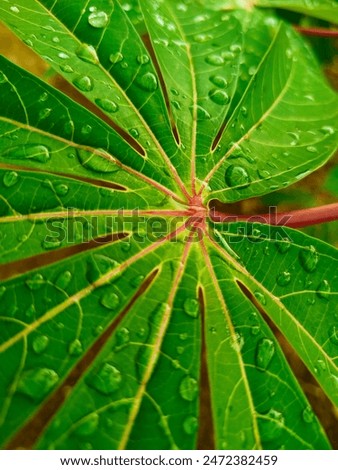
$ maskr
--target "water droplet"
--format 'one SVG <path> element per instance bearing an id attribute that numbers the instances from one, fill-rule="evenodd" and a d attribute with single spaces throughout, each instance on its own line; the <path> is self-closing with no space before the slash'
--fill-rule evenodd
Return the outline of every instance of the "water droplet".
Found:
<path id="1" fill-rule="evenodd" d="M 62 65 L 60 66 L 60 70 L 65 73 L 73 73 L 74 71 L 72 67 L 70 65 L 66 64 L 67 65 Z"/>
<path id="2" fill-rule="evenodd" d="M 16 14 L 20 13 L 20 11 L 18 7 L 14 6 L 10 6 L 10 8 L 9 8 L 11 12 L 16 13 Z"/>
<path id="3" fill-rule="evenodd" d="M 278 251 L 282 254 L 286 253 L 290 248 L 291 244 L 290 240 L 287 238 L 283 238 L 283 240 L 280 240 L 276 241 L 275 245 Z"/>
<path id="4" fill-rule="evenodd" d="M 40 289 L 45 282 L 45 280 L 43 276 L 39 273 L 35 273 L 30 279 L 26 280 L 26 284 L 29 288 L 31 290 L 36 290 Z"/>
<path id="5" fill-rule="evenodd" d="M 217 104 L 222 105 L 226 105 L 230 100 L 229 96 L 224 90 L 214 89 L 209 92 L 209 96 L 211 100 Z"/>
<path id="6" fill-rule="evenodd" d="M 192 416 L 186 418 L 183 423 L 183 428 L 185 432 L 189 435 L 190 435 L 194 434 L 198 427 L 198 421 L 196 417 Z"/>
<path id="7" fill-rule="evenodd" d="M 325 135 L 333 135 L 335 132 L 334 128 L 330 126 L 324 126 L 321 128 L 321 132 Z"/>
<path id="8" fill-rule="evenodd" d="M 211 54 L 205 58 L 205 62 L 206 62 L 211 65 L 218 66 L 220 66 L 224 64 L 224 59 L 222 56 L 215 54 Z"/>
<path id="9" fill-rule="evenodd" d="M 199 301 L 193 298 L 187 298 L 184 302 L 183 307 L 184 311 L 190 316 L 194 318 L 197 318 L 199 314 Z"/>
<path id="10" fill-rule="evenodd" d="M 150 59 L 149 59 L 148 55 L 144 54 L 142 54 L 137 56 L 137 61 L 140 65 L 144 65 L 148 63 Z"/>
<path id="11" fill-rule="evenodd" d="M 309 272 L 313 272 L 316 268 L 318 263 L 319 257 L 317 252 L 314 246 L 310 245 L 299 252 L 299 260 L 301 265 L 305 271 Z"/>
<path id="12" fill-rule="evenodd" d="M 115 350 L 119 350 L 128 345 L 128 344 L 130 340 L 130 332 L 128 328 L 122 327 L 116 333 L 116 346 Z"/>
<path id="13" fill-rule="evenodd" d="M 334 326 L 330 327 L 328 334 L 329 334 L 329 339 L 333 344 L 338 346 L 338 325 L 332 325 Z"/>
<path id="14" fill-rule="evenodd" d="M 307 149 L 306 150 L 311 153 L 317 153 L 318 151 L 318 149 L 314 146 L 309 146 L 305 148 Z"/>
<path id="15" fill-rule="evenodd" d="M 0 286 L 0 298 L 4 295 L 6 291 L 6 287 L 4 286 Z"/>
<path id="16" fill-rule="evenodd" d="M 233 349 L 237 352 L 240 352 L 242 349 L 244 345 L 244 338 L 241 334 L 237 333 L 235 333 L 231 338 L 231 342 L 230 344 L 232 348 Z"/>
<path id="17" fill-rule="evenodd" d="M 253 325 L 251 329 L 251 333 L 253 336 L 257 336 L 260 332 L 261 329 L 259 325 L 255 325 L 254 326 Z"/>
<path id="18" fill-rule="evenodd" d="M 139 133 L 137 129 L 135 128 L 133 128 L 129 130 L 130 135 L 136 139 L 140 138 L 139 137 Z"/>
<path id="19" fill-rule="evenodd" d="M 204 33 L 198 33 L 200 34 L 196 34 L 193 38 L 194 41 L 199 43 L 203 43 L 212 39 L 212 35 Z"/>
<path id="20" fill-rule="evenodd" d="M 108 99 L 99 99 L 99 98 L 95 100 L 95 103 L 102 109 L 110 113 L 114 113 L 118 111 L 119 107 L 118 106 L 115 102 Z"/>
<path id="21" fill-rule="evenodd" d="M 202 107 L 198 105 L 196 107 L 196 116 L 195 113 L 195 108 L 194 106 L 190 106 L 189 108 L 194 118 L 196 117 L 197 121 L 209 120 L 211 117 L 208 111 L 206 110 Z"/>
<path id="22" fill-rule="evenodd" d="M 40 336 L 35 337 L 32 342 L 32 347 L 35 353 L 40 354 L 46 349 L 49 343 L 49 339 L 48 337 L 44 335 L 40 335 Z"/>
<path id="23" fill-rule="evenodd" d="M 106 363 L 101 366 L 97 372 L 90 376 L 87 381 L 88 385 L 104 395 L 108 395 L 114 392 L 120 388 L 122 380 L 121 372 L 115 367 L 111 363 Z"/>
<path id="24" fill-rule="evenodd" d="M 259 420 L 259 425 L 261 433 L 261 437 L 263 442 L 267 442 L 272 441 L 280 437 L 283 431 L 285 419 L 282 413 L 271 408 L 268 413 L 264 414 L 264 419 Z"/>
<path id="25" fill-rule="evenodd" d="M 60 273 L 55 282 L 55 284 L 58 288 L 63 289 L 63 290 L 67 288 L 72 278 L 72 275 L 70 271 L 67 271 Z"/>
<path id="26" fill-rule="evenodd" d="M 6 150 L 2 155 L 6 158 L 13 159 L 30 159 L 42 163 L 46 163 L 50 158 L 50 153 L 48 148 L 42 145 L 19 145 Z"/>
<path id="27" fill-rule="evenodd" d="M 314 415 L 313 411 L 310 406 L 308 406 L 303 410 L 302 415 L 302 417 L 305 423 L 309 424 L 313 422 L 314 420 Z"/>
<path id="28" fill-rule="evenodd" d="M 47 236 L 42 242 L 41 245 L 44 249 L 49 250 L 55 249 L 61 246 L 62 242 L 62 240 L 57 239 L 59 238 Z"/>
<path id="29" fill-rule="evenodd" d="M 17 173 L 14 171 L 9 171 L 5 173 L 3 177 L 3 184 L 7 187 L 11 187 L 15 185 L 18 182 L 19 178 L 18 173 Z"/>
<path id="30" fill-rule="evenodd" d="M 240 166 L 231 165 L 226 169 L 225 176 L 225 182 L 228 186 L 232 187 L 236 187 L 236 189 L 242 189 L 248 187 L 250 184 L 250 180 L 249 175 L 245 168 L 244 168 Z"/>
<path id="31" fill-rule="evenodd" d="M 291 276 L 290 272 L 286 271 L 282 272 L 278 275 L 276 280 L 277 282 L 280 286 L 285 286 L 289 284 L 291 280 Z"/>
<path id="32" fill-rule="evenodd" d="M 79 59 L 85 62 L 95 64 L 99 62 L 99 61 L 96 50 L 95 49 L 92 45 L 90 45 L 83 43 L 76 49 L 75 53 Z"/>
<path id="33" fill-rule="evenodd" d="M 319 285 L 317 289 L 317 293 L 318 297 L 328 300 L 330 296 L 331 288 L 329 283 L 327 280 L 323 280 Z"/>
<path id="34" fill-rule="evenodd" d="M 260 292 L 255 290 L 254 295 L 259 302 L 263 305 L 266 305 L 266 299 L 264 295 Z"/>
<path id="35" fill-rule="evenodd" d="M 98 413 L 91 413 L 80 421 L 77 425 L 74 431 L 74 434 L 81 437 L 92 435 L 97 429 L 99 424 L 99 417 Z"/>
<path id="36" fill-rule="evenodd" d="M 189 376 L 185 376 L 187 377 L 184 377 L 180 384 L 179 388 L 179 392 L 182 398 L 187 401 L 193 401 L 197 397 L 198 391 L 198 385 L 197 380 Z"/>
<path id="37" fill-rule="evenodd" d="M 136 288 L 140 286 L 142 283 L 144 279 L 144 276 L 140 274 L 140 275 L 135 276 L 131 281 L 130 283 L 132 287 Z"/>
<path id="38" fill-rule="evenodd" d="M 91 91 L 93 88 L 94 87 L 92 79 L 88 76 L 78 76 L 73 80 L 73 84 L 79 89 L 82 91 L 87 92 Z"/>
<path id="39" fill-rule="evenodd" d="M 39 368 L 30 370 L 24 372 L 20 378 L 18 383 L 17 390 L 22 393 L 36 401 L 40 401 L 51 391 L 54 386 L 59 380 L 59 376 L 54 370 L 46 368 Z"/>
<path id="40" fill-rule="evenodd" d="M 272 359 L 275 352 L 275 347 L 273 341 L 267 338 L 262 338 L 258 343 L 256 348 L 256 352 L 255 361 L 257 367 L 261 370 L 266 370 L 268 367 Z"/>
<path id="41" fill-rule="evenodd" d="M 115 164 L 115 159 L 103 149 L 97 149 L 98 152 L 100 152 L 99 154 L 94 152 L 92 153 L 82 150 L 78 150 L 78 156 L 81 163 L 84 167 L 93 171 L 101 173 L 101 172 L 106 173 L 114 172 L 118 170 L 118 168 Z"/>
<path id="42" fill-rule="evenodd" d="M 158 86 L 157 78 L 156 77 L 153 73 L 149 72 L 148 72 L 143 75 L 139 76 L 138 76 L 136 80 L 136 84 L 142 89 L 149 92 L 152 92 L 156 90 Z"/>
<path id="43" fill-rule="evenodd" d="M 104 294 L 100 300 L 101 305 L 108 309 L 109 309 L 113 310 L 117 308 L 120 302 L 120 300 L 117 294 L 116 293 L 108 292 Z"/>
<path id="44" fill-rule="evenodd" d="M 123 57 L 122 53 L 118 52 L 115 53 L 110 55 L 109 57 L 109 61 L 114 65 L 122 61 L 124 57 Z"/>
<path id="45" fill-rule="evenodd" d="M 71 342 L 68 348 L 68 351 L 71 356 L 77 356 L 81 355 L 83 351 L 83 347 L 81 342 L 79 339 L 75 339 L 75 340 Z"/>
<path id="46" fill-rule="evenodd" d="M 88 125 L 90 124 L 84 124 L 86 125 L 82 126 L 81 130 L 81 134 L 86 135 L 90 134 L 92 131 L 92 126 Z"/>
<path id="47" fill-rule="evenodd" d="M 225 88 L 229 85 L 228 84 L 227 80 L 223 77 L 219 75 L 212 75 L 209 79 L 213 84 L 219 88 Z"/>
<path id="48" fill-rule="evenodd" d="M 269 179 L 271 177 L 271 173 L 269 171 L 260 169 L 258 170 L 257 171 L 258 177 L 262 179 Z"/>
<path id="49" fill-rule="evenodd" d="M 67 54 L 63 52 L 59 52 L 61 53 L 58 53 L 58 57 L 61 59 L 65 60 L 70 58 L 71 57 Z"/>
<path id="50" fill-rule="evenodd" d="M 88 17 L 88 22 L 92 27 L 97 28 L 103 28 L 107 26 L 109 19 L 108 14 L 103 11 L 93 11 Z"/>

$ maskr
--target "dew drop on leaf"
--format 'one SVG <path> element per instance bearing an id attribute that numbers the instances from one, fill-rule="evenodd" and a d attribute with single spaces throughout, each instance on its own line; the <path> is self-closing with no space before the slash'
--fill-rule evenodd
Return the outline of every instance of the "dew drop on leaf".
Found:
<path id="1" fill-rule="evenodd" d="M 302 417 L 305 423 L 309 424 L 313 422 L 314 420 L 314 415 L 313 411 L 310 406 L 308 406 L 303 410 L 302 415 Z"/>
<path id="2" fill-rule="evenodd" d="M 17 388 L 18 391 L 31 398 L 34 400 L 38 401 L 42 399 L 51 391 L 54 386 L 59 380 L 59 376 L 54 370 L 46 368 L 38 368 L 36 369 L 28 370 L 23 373 L 19 380 Z"/>
<path id="3" fill-rule="evenodd" d="M 101 366 L 97 372 L 90 376 L 87 380 L 88 385 L 104 395 L 108 395 L 114 392 L 120 388 L 122 381 L 122 376 L 120 371 L 110 363 L 106 363 Z"/>
<path id="4" fill-rule="evenodd" d="M 116 331 L 116 350 L 119 350 L 128 345 L 130 341 L 130 332 L 128 328 L 123 327 Z"/>
<path id="5" fill-rule="evenodd" d="M 95 100 L 95 102 L 99 107 L 105 111 L 112 113 L 113 113 L 117 112 L 119 108 L 117 104 L 115 102 L 108 99 L 101 99 L 99 98 Z"/>
<path id="6" fill-rule="evenodd" d="M 329 334 L 329 339 L 334 345 L 338 346 L 338 325 L 332 325 L 334 326 L 330 327 L 328 334 Z"/>
<path id="7" fill-rule="evenodd" d="M 135 288 L 139 287 L 142 283 L 144 279 L 144 275 L 140 275 L 142 274 L 135 276 L 130 282 L 131 286 Z"/>
<path id="8" fill-rule="evenodd" d="M 129 131 L 130 135 L 134 138 L 136 139 L 139 138 L 139 133 L 137 129 L 135 128 L 131 128 Z"/>
<path id="9" fill-rule="evenodd" d="M 83 61 L 89 63 L 97 64 L 99 61 L 95 48 L 91 45 L 90 45 L 83 43 L 76 49 L 75 53 L 78 58 Z"/>
<path id="10" fill-rule="evenodd" d="M 231 165 L 226 169 L 225 174 L 225 183 L 230 187 L 235 187 L 238 189 L 242 189 L 248 187 L 250 184 L 250 180 L 249 175 L 245 168 L 244 168 L 240 166 L 233 165 Z"/>
<path id="11" fill-rule="evenodd" d="M 0 298 L 4 295 L 6 291 L 6 287 L 5 286 L 1 286 L 0 289 Z"/>
<path id="12" fill-rule="evenodd" d="M 285 286 L 289 284 L 291 280 L 291 276 L 290 272 L 286 271 L 283 271 L 278 275 L 276 280 L 278 285 L 283 286 Z"/>
<path id="13" fill-rule="evenodd" d="M 53 238 L 53 237 L 48 236 L 42 241 L 41 245 L 43 249 L 50 250 L 55 249 L 61 246 L 62 242 L 62 241 L 57 238 Z"/>
<path id="14" fill-rule="evenodd" d="M 299 252 L 299 259 L 300 263 L 304 270 L 308 272 L 312 272 L 316 269 L 318 262 L 319 259 L 318 254 L 314 246 L 310 244 L 310 246 L 303 249 Z"/>
<path id="15" fill-rule="evenodd" d="M 255 290 L 254 295 L 259 302 L 263 305 L 266 305 L 266 299 L 264 295 L 260 292 Z"/>
<path id="16" fill-rule="evenodd" d="M 219 88 L 225 88 L 229 85 L 228 84 L 227 80 L 223 77 L 219 75 L 212 75 L 209 79 L 213 84 Z"/>
<path id="17" fill-rule="evenodd" d="M 69 191 L 69 187 L 67 185 L 63 184 L 59 184 L 55 186 L 55 191 L 58 196 L 63 196 L 67 195 L 68 191 Z"/>
<path id="18" fill-rule="evenodd" d="M 226 105 L 230 100 L 229 96 L 224 90 L 214 89 L 209 92 L 209 96 L 211 100 L 215 103 L 219 105 Z"/>
<path id="19" fill-rule="evenodd" d="M 109 57 L 109 61 L 114 65 L 122 61 L 124 57 L 122 53 L 118 52 L 115 53 L 110 55 Z"/>
<path id="20" fill-rule="evenodd" d="M 261 416 L 265 418 L 260 420 L 259 425 L 261 433 L 261 438 L 263 442 L 269 442 L 274 440 L 278 438 L 282 435 L 285 419 L 282 413 L 274 409 L 270 409 L 269 412 Z"/>
<path id="21" fill-rule="evenodd" d="M 59 52 L 61 53 L 58 53 L 58 57 L 61 59 L 66 60 L 70 58 L 71 57 L 67 54 L 63 52 Z"/>
<path id="22" fill-rule="evenodd" d="M 40 145 L 19 145 L 6 150 L 2 155 L 6 158 L 13 159 L 30 159 L 42 163 L 46 163 L 50 158 L 50 154 L 49 150 L 46 146 Z"/>
<path id="23" fill-rule="evenodd" d="M 209 64 L 209 65 L 220 66 L 224 64 L 224 59 L 222 56 L 215 54 L 210 54 L 212 55 L 208 55 L 205 59 L 205 62 Z"/>
<path id="24" fill-rule="evenodd" d="M 94 87 L 92 79 L 88 76 L 78 76 L 73 80 L 73 84 L 79 89 L 82 91 L 87 92 L 91 91 L 93 88 Z"/>
<path id="25" fill-rule="evenodd" d="M 5 173 L 3 177 L 3 184 L 8 188 L 13 186 L 18 182 L 19 178 L 18 174 L 14 171 L 9 171 Z"/>
<path id="26" fill-rule="evenodd" d="M 36 290 L 40 289 L 45 282 L 45 280 L 43 276 L 39 273 L 35 273 L 30 279 L 26 280 L 26 284 L 29 288 L 31 290 Z"/>
<path id="27" fill-rule="evenodd" d="M 148 72 L 136 78 L 136 84 L 142 89 L 149 92 L 152 92 L 156 90 L 158 86 L 158 84 L 156 76 L 151 72 Z"/>
<path id="28" fill-rule="evenodd" d="M 115 293 L 108 292 L 104 294 L 100 300 L 101 305 L 108 309 L 109 309 L 113 310 L 117 308 L 120 302 L 120 300 L 117 294 Z"/>
<path id="29" fill-rule="evenodd" d="M 279 253 L 280 252 L 282 254 L 286 253 L 290 248 L 291 244 L 290 240 L 287 238 L 283 238 L 283 240 L 280 240 L 276 241 L 275 245 Z"/>
<path id="30" fill-rule="evenodd" d="M 109 19 L 108 14 L 103 11 L 94 11 L 88 15 L 88 22 L 92 27 L 100 29 L 106 27 L 108 23 Z"/>
<path id="31" fill-rule="evenodd" d="M 20 11 L 18 7 L 16 6 L 10 6 L 10 8 L 9 8 L 11 12 L 16 13 L 16 14 L 20 13 Z"/>
<path id="32" fill-rule="evenodd" d="M 83 351 L 83 347 L 81 341 L 78 339 L 76 339 L 70 343 L 68 349 L 69 354 L 72 356 L 77 356 L 81 355 Z"/>
<path id="33" fill-rule="evenodd" d="M 81 130 L 81 134 L 83 135 L 87 135 L 91 133 L 92 131 L 92 126 L 88 125 L 90 124 L 85 124 L 87 125 L 82 126 Z"/>
<path id="34" fill-rule="evenodd" d="M 140 65 L 144 65 L 148 63 L 150 59 L 149 59 L 148 55 L 144 54 L 141 54 L 137 56 L 137 61 Z"/>
<path id="35" fill-rule="evenodd" d="M 179 389 L 180 396 L 185 400 L 188 401 L 193 401 L 197 397 L 198 391 L 198 385 L 197 380 L 189 376 L 185 376 L 187 377 L 184 377 L 180 384 Z"/>
<path id="36" fill-rule="evenodd" d="M 322 298 L 323 299 L 328 300 L 330 296 L 331 288 L 329 283 L 327 280 L 323 280 L 318 287 L 316 292 L 318 297 Z"/>
<path id="37" fill-rule="evenodd" d="M 49 343 L 49 339 L 47 336 L 43 335 L 39 335 L 34 338 L 32 342 L 32 347 L 35 353 L 40 354 L 45 351 Z"/>
<path id="38" fill-rule="evenodd" d="M 73 73 L 74 71 L 74 70 L 70 65 L 66 64 L 60 66 L 60 70 L 65 73 Z"/>
<path id="39" fill-rule="evenodd" d="M 92 413 L 86 417 L 79 422 L 76 427 L 74 431 L 74 434 L 80 437 L 84 436 L 83 437 L 91 435 L 97 430 L 99 423 L 99 417 L 98 413 Z"/>
<path id="40" fill-rule="evenodd" d="M 184 311 L 190 316 L 194 318 L 197 318 L 199 314 L 199 303 L 197 299 L 191 298 L 187 298 L 184 302 L 183 307 Z"/>
<path id="41" fill-rule="evenodd" d="M 257 367 L 261 370 L 266 370 L 268 367 L 274 355 L 275 351 L 275 347 L 273 341 L 267 338 L 262 338 L 258 343 L 256 348 L 256 352 L 255 361 Z"/>
<path id="42" fill-rule="evenodd" d="M 115 160 L 112 156 L 102 149 L 97 149 L 98 152 L 100 152 L 99 154 L 94 152 L 90 153 L 81 149 L 79 149 L 77 153 L 81 164 L 86 168 L 95 172 L 104 173 L 109 173 L 114 172 L 118 170 L 118 168 L 115 164 Z"/>
<path id="43" fill-rule="evenodd" d="M 201 106 L 197 105 L 196 108 L 196 115 L 195 112 L 195 108 L 194 106 L 190 106 L 190 108 L 189 108 L 193 116 L 193 117 L 197 119 L 197 121 L 209 120 L 211 117 L 208 111 L 206 110 Z"/>
<path id="44" fill-rule="evenodd" d="M 195 433 L 198 427 L 198 421 L 196 417 L 192 416 L 186 418 L 183 423 L 183 428 L 185 432 L 189 435 L 191 435 Z"/>
<path id="45" fill-rule="evenodd" d="M 255 325 L 254 326 L 253 325 L 251 329 L 251 333 L 253 336 L 257 336 L 260 332 L 260 327 L 259 325 Z"/>

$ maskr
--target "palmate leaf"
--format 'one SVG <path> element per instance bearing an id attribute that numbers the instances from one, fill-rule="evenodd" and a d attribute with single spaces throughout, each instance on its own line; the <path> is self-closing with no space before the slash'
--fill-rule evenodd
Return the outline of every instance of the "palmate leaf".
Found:
<path id="1" fill-rule="evenodd" d="M 213 198 L 229 203 L 288 186 L 325 163 L 336 148 L 337 98 L 322 79 L 312 53 L 292 29 L 272 15 L 253 10 L 218 11 L 201 8 L 197 2 L 141 1 L 136 10 L 142 38 L 136 31 L 130 9 L 115 1 L 20 0 L 0 3 L 0 18 L 104 113 L 107 123 L 44 82 L 2 58 L 0 65 L 1 119 L 0 163 L 1 323 L 1 389 L 0 434 L 3 447 L 51 449 L 195 449 L 202 425 L 198 417 L 210 409 L 213 443 L 216 448 L 258 449 L 262 448 L 325 449 L 331 446 L 278 345 L 274 328 L 280 330 L 334 403 L 338 404 L 337 327 L 334 314 L 337 304 L 337 252 L 333 247 L 294 230 L 258 224 L 210 221 L 206 205 Z"/>

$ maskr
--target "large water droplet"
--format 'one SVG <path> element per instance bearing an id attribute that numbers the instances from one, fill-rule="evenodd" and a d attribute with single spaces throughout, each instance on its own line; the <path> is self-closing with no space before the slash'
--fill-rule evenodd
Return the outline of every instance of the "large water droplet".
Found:
<path id="1" fill-rule="evenodd" d="M 102 149 L 97 149 L 98 153 L 90 153 L 86 151 L 82 150 L 78 150 L 77 154 L 82 165 L 86 168 L 91 170 L 95 172 L 104 173 L 109 173 L 117 171 L 119 168 L 115 165 L 116 160 L 112 156 Z"/>
<path id="2" fill-rule="evenodd" d="M 79 89 L 82 91 L 87 92 L 91 91 L 93 88 L 94 87 L 92 79 L 88 76 L 78 76 L 73 80 L 73 84 Z"/>
<path id="3" fill-rule="evenodd" d="M 47 336 L 43 335 L 38 335 L 40 336 L 35 337 L 32 342 L 32 347 L 35 353 L 40 354 L 46 349 L 49 343 L 49 339 Z"/>
<path id="4" fill-rule="evenodd" d="M 15 185 L 18 182 L 19 178 L 19 174 L 14 171 L 9 171 L 5 173 L 3 177 L 3 184 L 7 187 L 11 187 Z"/>
<path id="5" fill-rule="evenodd" d="M 183 307 L 184 311 L 190 316 L 194 318 L 197 318 L 199 314 L 199 301 L 193 298 L 187 298 L 184 302 Z"/>
<path id="6" fill-rule="evenodd" d="M 20 378 L 18 383 L 17 390 L 22 393 L 28 396 L 34 400 L 39 401 L 43 399 L 51 390 L 54 386 L 59 380 L 59 376 L 54 370 L 46 368 L 39 368 L 31 370 L 25 371 Z"/>
<path id="7" fill-rule="evenodd" d="M 75 340 L 71 342 L 68 348 L 68 351 L 71 356 L 77 356 L 81 355 L 83 351 L 83 347 L 81 342 L 79 339 L 75 339 Z"/>
<path id="8" fill-rule="evenodd" d="M 118 350 L 122 349 L 123 347 L 127 346 L 130 341 L 130 332 L 128 328 L 122 327 L 116 333 L 116 345 L 115 349 Z"/>
<path id="9" fill-rule="evenodd" d="M 227 80 L 223 77 L 219 75 L 212 75 L 209 79 L 214 85 L 220 88 L 225 88 L 229 85 L 228 84 Z"/>
<path id="10" fill-rule="evenodd" d="M 144 65 L 148 63 L 150 59 L 149 59 L 148 55 L 144 54 L 142 54 L 137 56 L 137 61 L 140 65 Z"/>
<path id="11" fill-rule="evenodd" d="M 35 273 L 30 279 L 26 280 L 26 284 L 30 289 L 31 290 L 36 290 L 40 289 L 45 282 L 45 280 L 43 276 L 39 273 Z"/>
<path id="12" fill-rule="evenodd" d="M 139 133 L 137 129 L 135 128 L 131 128 L 129 131 L 130 135 L 136 139 L 139 138 Z"/>
<path id="13" fill-rule="evenodd" d="M 65 64 L 60 66 L 60 70 L 65 73 L 73 73 L 74 71 L 74 70 L 69 64 Z"/>
<path id="14" fill-rule="evenodd" d="M 11 12 L 16 13 L 16 14 L 20 13 L 20 11 L 18 7 L 16 6 L 10 6 L 10 8 L 9 8 Z"/>
<path id="15" fill-rule="evenodd" d="M 215 54 L 211 54 L 205 58 L 205 60 L 208 64 L 216 66 L 220 66 L 224 64 L 224 59 L 222 56 Z"/>
<path id="16" fill-rule="evenodd" d="M 229 96 L 224 90 L 214 89 L 209 92 L 209 96 L 211 100 L 215 103 L 219 105 L 226 105 L 230 100 Z"/>
<path id="17" fill-rule="evenodd" d="M 99 61 L 95 48 L 91 45 L 90 45 L 83 43 L 76 49 L 75 53 L 79 59 L 80 59 L 85 62 L 95 64 L 99 62 Z"/>
<path id="18" fill-rule="evenodd" d="M 275 245 L 278 251 L 283 254 L 287 252 L 290 248 L 291 244 L 290 240 L 287 238 L 283 238 L 283 240 L 280 240 L 276 241 Z"/>
<path id="19" fill-rule="evenodd" d="M 95 101 L 98 106 L 105 111 L 110 112 L 108 113 L 113 113 L 117 112 L 119 108 L 117 104 L 115 102 L 108 99 L 96 99 Z"/>
<path id="20" fill-rule="evenodd" d="M 186 376 L 181 382 L 179 388 L 179 392 L 182 398 L 187 401 L 193 401 L 197 397 L 198 391 L 198 385 L 197 380 L 189 376 Z"/>
<path id="21" fill-rule="evenodd" d="M 333 344 L 338 346 L 338 325 L 332 325 L 334 326 L 330 327 L 328 334 L 329 334 L 329 339 Z"/>
<path id="22" fill-rule="evenodd" d="M 289 284 L 291 280 L 291 276 L 290 272 L 286 271 L 283 271 L 278 275 L 276 280 L 278 285 L 283 286 L 285 286 Z"/>
<path id="23" fill-rule="evenodd" d="M 250 184 L 250 180 L 249 175 L 245 168 L 238 166 L 234 165 L 230 165 L 226 170 L 225 175 L 225 182 L 228 186 L 232 187 L 236 187 L 236 189 L 242 189 L 248 187 Z"/>
<path id="24" fill-rule="evenodd" d="M 305 271 L 309 272 L 313 272 L 316 268 L 318 263 L 319 257 L 317 252 L 314 246 L 310 244 L 310 246 L 305 248 L 299 252 L 299 260 L 301 265 Z"/>
<path id="25" fill-rule="evenodd" d="M 256 354 L 255 359 L 256 365 L 259 369 L 263 370 L 267 369 L 272 359 L 275 352 L 275 347 L 273 341 L 267 338 L 262 338 L 258 343 L 256 349 Z"/>
<path id="26" fill-rule="evenodd" d="M 49 150 L 46 146 L 40 145 L 33 145 L 27 144 L 29 145 L 22 145 L 16 146 L 6 150 L 2 155 L 6 158 L 13 159 L 30 159 L 42 163 L 46 163 L 50 158 L 50 154 Z"/>
<path id="27" fill-rule="evenodd" d="M 197 121 L 209 120 L 211 117 L 208 111 L 206 110 L 201 106 L 197 105 L 196 108 L 194 106 L 190 106 L 189 108 L 193 116 L 193 117 L 197 119 Z M 196 109 L 196 113 L 195 111 Z"/>
<path id="28" fill-rule="evenodd" d="M 104 395 L 108 395 L 114 392 L 120 388 L 122 380 L 121 372 L 115 367 L 109 363 L 104 363 L 99 369 L 97 373 L 89 377 L 87 383 L 93 388 Z"/>
<path id="29" fill-rule="evenodd" d="M 61 246 L 62 244 L 62 240 L 58 239 L 59 238 L 47 236 L 41 243 L 42 248 L 49 250 L 55 249 Z"/>
<path id="30" fill-rule="evenodd" d="M 61 182 L 61 184 L 57 184 L 55 187 L 55 191 L 58 196 L 64 196 L 68 193 L 69 189 L 69 188 L 66 184 L 62 184 Z"/>
<path id="31" fill-rule="evenodd" d="M 185 432 L 189 435 L 191 435 L 195 433 L 198 427 L 198 421 L 196 417 L 192 416 L 186 418 L 183 423 L 183 428 Z"/>
<path id="32" fill-rule="evenodd" d="M 327 280 L 323 280 L 319 285 L 317 289 L 317 296 L 326 300 L 328 300 L 330 296 L 331 288 L 329 283 Z"/>
<path id="33" fill-rule="evenodd" d="M 120 300 L 117 294 L 113 292 L 108 292 L 104 294 L 100 300 L 101 305 L 108 309 L 109 309 L 113 310 L 117 308 L 120 302 Z"/>
<path id="34" fill-rule="evenodd" d="M 92 435 L 97 429 L 99 424 L 99 417 L 98 413 L 92 413 L 83 419 L 82 419 L 76 427 L 74 431 L 74 434 L 81 437 Z"/>
<path id="35" fill-rule="evenodd" d="M 158 84 L 156 76 L 151 72 L 148 72 L 136 78 L 136 84 L 142 89 L 149 92 L 152 92 L 156 90 L 158 86 Z"/>
<path id="36" fill-rule="evenodd" d="M 63 289 L 63 290 L 67 288 L 72 278 L 72 275 L 70 271 L 65 271 L 61 273 L 60 273 L 57 278 L 55 282 L 55 284 L 58 288 Z"/>
<path id="37" fill-rule="evenodd" d="M 118 52 L 115 53 L 110 55 L 109 57 L 109 61 L 114 65 L 117 63 L 121 62 L 123 59 L 124 58 L 122 53 Z"/>
<path id="38" fill-rule="evenodd" d="M 92 27 L 97 28 L 103 28 L 107 26 L 109 19 L 108 14 L 103 11 L 93 11 L 88 17 L 88 22 Z"/>
<path id="39" fill-rule="evenodd" d="M 285 419 L 282 413 L 271 408 L 270 411 L 264 415 L 264 419 L 260 420 L 259 426 L 261 431 L 261 437 L 263 442 L 267 442 L 272 441 L 280 437 L 283 431 Z"/>
<path id="40" fill-rule="evenodd" d="M 263 305 L 266 305 L 266 300 L 265 295 L 258 291 L 256 291 L 255 290 L 254 295 L 259 302 Z"/>

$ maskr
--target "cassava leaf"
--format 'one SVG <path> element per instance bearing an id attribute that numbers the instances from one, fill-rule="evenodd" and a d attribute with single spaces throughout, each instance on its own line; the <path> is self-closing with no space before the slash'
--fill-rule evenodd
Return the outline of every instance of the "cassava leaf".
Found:
<path id="1" fill-rule="evenodd" d="M 196 449 L 202 424 L 198 417 L 210 411 L 210 431 L 215 449 L 328 449 L 330 445 L 275 337 L 278 329 L 318 381 L 328 397 L 337 405 L 337 326 L 333 312 L 338 303 L 337 249 L 295 230 L 243 222 L 211 221 L 207 203 L 214 198 L 229 203 L 288 186 L 325 163 L 336 149 L 337 97 L 322 77 L 311 51 L 291 27 L 265 11 L 235 9 L 226 12 L 201 8 L 199 2 L 170 0 L 133 2 L 129 7 L 116 1 L 19 0 L 0 4 L 0 19 L 97 107 L 97 115 L 6 59 L 0 58 L 1 117 L 0 164 L 0 317 L 1 327 L 0 438 L 4 448 L 69 449 Z"/>

